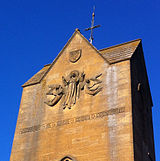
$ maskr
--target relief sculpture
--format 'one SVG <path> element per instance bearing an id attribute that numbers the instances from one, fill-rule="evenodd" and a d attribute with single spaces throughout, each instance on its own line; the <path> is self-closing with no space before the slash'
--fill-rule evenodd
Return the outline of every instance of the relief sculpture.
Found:
<path id="1" fill-rule="evenodd" d="M 80 49 L 81 50 L 76 50 L 69 53 L 69 58 L 70 62 L 74 63 L 78 61 L 79 60 L 81 56 L 82 50 Z"/>
<path id="2" fill-rule="evenodd" d="M 76 102 L 80 97 L 81 91 L 85 89 L 86 93 L 93 96 L 100 92 L 102 90 L 102 86 L 101 85 L 102 81 L 100 80 L 99 79 L 102 74 L 100 74 L 91 78 L 87 79 L 85 77 L 87 76 L 83 73 L 85 72 L 80 72 L 76 70 L 74 70 L 66 77 L 63 76 L 62 79 L 62 85 L 53 84 L 48 86 L 49 89 L 47 93 L 46 92 L 47 100 L 44 102 L 49 106 L 53 106 L 57 104 L 61 99 L 62 97 L 62 105 L 63 109 L 67 108 L 70 109 Z"/>
<path id="3" fill-rule="evenodd" d="M 103 82 L 98 79 L 102 74 L 100 74 L 96 76 L 86 80 L 86 93 L 90 95 L 94 95 L 93 96 L 95 95 L 102 90 L 101 82 L 102 83 Z"/>
<path id="4" fill-rule="evenodd" d="M 69 76 L 65 78 L 63 76 L 62 79 L 65 93 L 64 91 L 64 99 L 63 108 L 65 109 L 67 106 L 70 110 L 71 106 L 73 106 L 76 102 L 76 101 L 80 96 L 80 92 L 83 88 L 84 86 L 84 82 L 83 84 L 84 80 L 85 74 L 75 70 L 76 71 L 72 71 L 69 75 Z"/>
<path id="5" fill-rule="evenodd" d="M 50 97 L 45 102 L 45 103 L 50 106 L 53 106 L 57 104 L 61 98 L 64 92 L 63 93 L 63 89 L 61 85 L 53 84 L 55 85 L 49 85 L 49 87 L 48 85 L 49 91 L 45 94 Z"/>

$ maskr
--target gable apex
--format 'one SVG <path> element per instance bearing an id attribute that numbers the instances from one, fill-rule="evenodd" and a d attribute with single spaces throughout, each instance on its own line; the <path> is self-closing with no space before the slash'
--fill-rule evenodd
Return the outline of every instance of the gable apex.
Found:
<path id="1" fill-rule="evenodd" d="M 21 86 L 24 87 L 40 83 L 50 70 L 66 48 L 70 43 L 77 33 L 89 46 L 91 46 L 92 49 L 96 51 L 97 55 L 98 55 L 108 64 L 118 63 L 118 62 L 131 59 L 131 58 L 133 55 L 138 46 L 141 44 L 141 39 L 138 39 L 127 42 L 120 44 L 116 45 L 106 48 L 98 50 L 97 50 L 95 46 L 94 46 L 80 33 L 79 29 L 75 29 L 75 31 L 72 35 L 71 37 L 62 49 L 57 56 L 53 61 L 52 63 L 45 66 L 37 73 Z"/>
<path id="2" fill-rule="evenodd" d="M 109 64 L 109 63 L 100 53 L 96 48 L 96 47 L 93 46 L 80 32 L 78 28 L 76 28 L 75 31 L 71 37 L 62 49 L 57 56 L 53 61 L 48 69 L 40 81 L 44 78 L 51 69 L 56 62 L 63 52 L 67 47 L 73 39 L 77 33 L 90 47 L 91 45 L 91 48 L 95 50 L 100 57 L 107 63 Z"/>
<path id="3" fill-rule="evenodd" d="M 95 47 L 80 33 L 79 29 L 76 28 L 74 33 L 73 33 L 71 37 L 62 49 L 57 56 L 53 61 L 52 63 L 46 66 L 45 66 L 36 74 L 30 79 L 25 83 L 21 86 L 24 87 L 26 87 L 27 86 L 36 84 L 41 82 L 43 79 L 51 69 L 56 62 L 59 58 L 63 52 L 67 47 L 73 39 L 77 34 L 91 47 L 97 54 L 98 55 L 108 64 L 109 64 L 109 63 L 96 48 L 97 47 Z"/>

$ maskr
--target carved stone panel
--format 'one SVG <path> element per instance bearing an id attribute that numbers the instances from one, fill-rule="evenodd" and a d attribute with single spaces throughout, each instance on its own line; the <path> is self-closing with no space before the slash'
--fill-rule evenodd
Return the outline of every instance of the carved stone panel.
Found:
<path id="1" fill-rule="evenodd" d="M 45 103 L 50 106 L 53 106 L 57 104 L 61 98 L 63 94 L 64 93 L 63 88 L 61 85 L 53 84 L 54 85 L 49 85 L 48 87 L 49 89 L 47 93 L 45 94 L 48 96 L 53 96 L 51 98 L 46 100 Z"/>
<path id="2" fill-rule="evenodd" d="M 69 76 L 65 78 L 66 77 L 62 77 L 63 85 L 65 93 L 64 91 L 64 97 L 63 108 L 65 109 L 67 106 L 70 110 L 71 106 L 73 106 L 75 104 L 77 99 L 79 99 L 80 95 L 80 91 L 83 90 L 84 86 L 84 82 L 85 74 L 82 72 L 81 74 L 79 71 L 75 70 L 76 71 L 72 71 L 69 75 Z"/>
<path id="3" fill-rule="evenodd" d="M 71 72 L 70 73 L 67 77 L 62 76 L 62 85 L 55 84 L 51 85 L 48 86 L 48 90 L 46 94 L 47 99 L 46 99 L 45 103 L 49 106 L 53 106 L 57 104 L 61 99 L 62 97 L 62 106 L 64 110 L 66 108 L 71 109 L 72 106 L 76 104 L 77 101 L 80 97 L 81 91 L 85 89 L 86 93 L 93 96 L 100 92 L 102 89 L 101 83 L 103 82 L 98 79 L 100 78 L 102 74 L 99 74 L 93 77 L 87 79 L 85 74 L 83 73 L 85 72 L 80 72 L 76 70 L 75 70 Z"/>
<path id="4" fill-rule="evenodd" d="M 103 82 L 98 79 L 102 74 L 100 74 L 96 76 L 86 80 L 86 93 L 90 95 L 94 95 L 93 96 L 100 92 L 102 89 L 101 83 Z"/>

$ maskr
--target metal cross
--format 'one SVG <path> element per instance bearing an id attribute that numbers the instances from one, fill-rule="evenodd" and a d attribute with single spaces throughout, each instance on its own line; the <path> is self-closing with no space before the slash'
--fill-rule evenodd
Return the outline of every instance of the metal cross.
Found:
<path id="1" fill-rule="evenodd" d="M 93 37 L 93 29 L 100 27 L 100 25 L 98 25 L 94 26 L 95 10 L 95 5 L 93 8 L 92 19 L 91 23 L 91 27 L 85 29 L 85 31 L 91 30 L 90 39 L 89 38 L 91 45 L 92 43 L 94 38 Z"/>

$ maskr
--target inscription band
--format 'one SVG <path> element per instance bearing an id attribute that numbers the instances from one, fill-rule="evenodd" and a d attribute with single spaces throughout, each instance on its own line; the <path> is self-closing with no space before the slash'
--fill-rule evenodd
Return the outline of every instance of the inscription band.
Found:
<path id="1" fill-rule="evenodd" d="M 117 114 L 125 112 L 125 107 L 121 107 L 119 108 L 111 109 L 109 110 L 96 113 L 91 114 L 89 115 L 85 115 L 78 117 L 71 118 L 63 120 L 60 120 L 56 122 L 47 123 L 45 124 L 32 126 L 30 127 L 24 128 L 20 130 L 20 134 L 22 134 L 30 132 L 35 132 L 45 129 L 47 129 L 55 127 L 62 126 L 74 123 L 82 122 L 85 121 L 92 120 L 105 117 L 110 115 Z"/>

